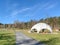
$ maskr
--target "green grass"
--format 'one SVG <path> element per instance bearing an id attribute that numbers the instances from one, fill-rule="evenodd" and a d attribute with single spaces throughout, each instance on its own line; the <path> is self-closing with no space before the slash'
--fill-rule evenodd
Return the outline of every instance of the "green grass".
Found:
<path id="1" fill-rule="evenodd" d="M 28 30 L 17 30 L 23 32 L 24 34 L 28 36 L 41 42 L 42 43 L 46 44 L 47 45 L 60 45 L 60 32 L 57 33 L 59 34 L 42 34 L 38 33 L 40 34 L 34 33 L 28 33 Z M 16 42 L 15 38 L 15 34 L 13 30 L 11 29 L 3 30 L 5 29 L 0 29 L 0 45 L 16 45 L 15 42 Z"/>
<path id="2" fill-rule="evenodd" d="M 0 45 L 15 45 L 15 35 L 14 31 L 10 30 L 6 30 L 0 29 Z"/>
<path id="3" fill-rule="evenodd" d="M 60 45 L 60 32 L 57 33 L 59 34 L 42 34 L 32 33 L 28 33 L 28 31 L 26 30 L 19 30 L 28 36 L 41 42 L 42 43 L 46 44 L 47 45 Z"/>

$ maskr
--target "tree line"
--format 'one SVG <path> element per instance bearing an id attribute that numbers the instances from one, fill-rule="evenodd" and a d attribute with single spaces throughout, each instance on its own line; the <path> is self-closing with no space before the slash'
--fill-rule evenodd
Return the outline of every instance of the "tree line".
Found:
<path id="1" fill-rule="evenodd" d="M 12 28 L 25 29 L 30 29 L 34 24 L 42 22 L 42 23 L 46 23 L 50 25 L 54 30 L 55 28 L 58 29 L 60 28 L 60 17 L 49 17 L 51 18 L 40 19 L 39 21 L 33 20 L 32 20 L 28 22 L 21 22 L 17 20 L 16 21 L 15 20 L 13 24 L 4 24 L 0 23 L 0 28 Z"/>

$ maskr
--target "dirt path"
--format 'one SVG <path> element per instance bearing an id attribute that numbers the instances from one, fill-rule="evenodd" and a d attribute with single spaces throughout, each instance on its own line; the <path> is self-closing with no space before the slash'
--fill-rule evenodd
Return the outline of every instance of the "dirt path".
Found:
<path id="1" fill-rule="evenodd" d="M 16 32 L 16 45 L 44 45 L 35 40 L 25 35 L 21 32 Z"/>

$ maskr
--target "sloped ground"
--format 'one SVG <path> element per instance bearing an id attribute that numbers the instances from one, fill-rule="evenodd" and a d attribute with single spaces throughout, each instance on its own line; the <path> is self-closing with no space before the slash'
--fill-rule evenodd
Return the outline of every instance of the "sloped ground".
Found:
<path id="1" fill-rule="evenodd" d="M 16 35 L 16 45 L 44 45 L 34 39 L 31 38 L 27 36 L 21 32 L 18 32 L 17 30 Z"/>

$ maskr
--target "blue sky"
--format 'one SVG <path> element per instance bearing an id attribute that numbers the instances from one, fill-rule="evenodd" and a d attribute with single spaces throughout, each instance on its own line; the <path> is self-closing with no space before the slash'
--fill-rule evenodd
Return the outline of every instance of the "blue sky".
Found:
<path id="1" fill-rule="evenodd" d="M 24 22 L 32 20 L 38 20 L 44 18 L 58 16 L 60 16 L 60 0 L 0 0 L 0 22 L 5 24 L 6 23 L 12 23 L 16 20 L 23 21 Z"/>

